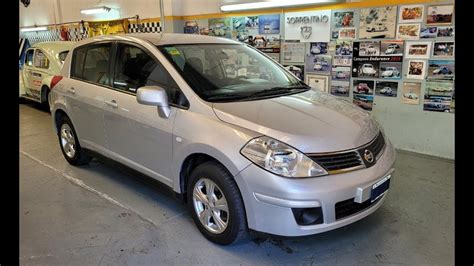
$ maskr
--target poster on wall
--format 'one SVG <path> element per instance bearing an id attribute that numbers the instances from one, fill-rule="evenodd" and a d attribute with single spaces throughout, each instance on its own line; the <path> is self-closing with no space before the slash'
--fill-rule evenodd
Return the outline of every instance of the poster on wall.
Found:
<path id="1" fill-rule="evenodd" d="M 258 22 L 259 34 L 279 34 L 280 32 L 280 14 L 274 14 L 270 15 L 262 15 L 258 17 Z"/>
<path id="2" fill-rule="evenodd" d="M 425 85 L 424 102 L 423 110 L 428 111 L 445 112 L 449 113 L 454 111 L 452 103 L 454 88 L 454 82 L 438 81 L 427 81 Z"/>
<path id="3" fill-rule="evenodd" d="M 407 104 L 418 105 L 420 101 L 421 89 L 421 83 L 419 82 L 403 82 L 401 102 L 405 104 Z"/>
<path id="4" fill-rule="evenodd" d="M 329 93 L 329 80 L 328 76 L 322 75 L 310 74 L 306 74 L 305 77 L 305 83 L 309 86 L 316 89 L 324 92 Z"/>
<path id="5" fill-rule="evenodd" d="M 291 42 L 285 41 L 286 42 L 282 43 L 281 49 L 282 53 L 282 62 L 285 63 L 304 63 L 305 55 L 305 49 L 306 47 L 304 43 L 295 42 Z"/>
<path id="6" fill-rule="evenodd" d="M 423 17 L 424 5 L 404 5 L 399 7 L 399 10 L 398 23 L 419 23 L 423 21 Z"/>
<path id="7" fill-rule="evenodd" d="M 356 29 L 354 28 L 341 28 L 343 29 L 339 29 L 338 34 L 338 38 L 336 39 L 343 40 L 354 40 L 356 37 Z"/>
<path id="8" fill-rule="evenodd" d="M 354 11 L 343 11 L 340 10 L 333 12 L 333 18 L 332 16 L 333 22 L 333 28 L 337 28 L 354 27 Z"/>
<path id="9" fill-rule="evenodd" d="M 380 65 L 380 78 L 385 79 L 401 79 L 402 67 L 402 62 L 381 62 Z"/>
<path id="10" fill-rule="evenodd" d="M 433 46 L 433 57 L 449 58 L 453 58 L 454 56 L 454 42 L 435 42 Z"/>
<path id="11" fill-rule="evenodd" d="M 424 79 L 426 75 L 426 61 L 424 60 L 409 60 L 408 64 L 407 65 L 407 79 Z"/>
<path id="12" fill-rule="evenodd" d="M 437 27 L 437 33 L 436 37 L 439 38 L 450 38 L 454 37 L 454 28 L 450 26 L 446 27 Z"/>
<path id="13" fill-rule="evenodd" d="M 354 80 L 353 83 L 353 103 L 364 109 L 369 111 L 372 110 L 373 104 L 373 98 L 374 88 L 375 82 L 372 80 Z"/>
<path id="14" fill-rule="evenodd" d="M 398 24 L 397 31 L 397 39 L 410 40 L 416 40 L 420 38 L 420 24 Z"/>
<path id="15" fill-rule="evenodd" d="M 314 43 L 310 43 L 310 53 L 313 54 L 327 54 L 328 50 L 328 43 L 324 42 L 318 42 Z"/>
<path id="16" fill-rule="evenodd" d="M 184 33 L 187 34 L 200 34 L 199 29 L 199 27 L 197 21 L 185 21 L 184 24 Z"/>
<path id="17" fill-rule="evenodd" d="M 451 25 L 453 17 L 454 7 L 453 5 L 437 5 L 435 6 L 428 6 L 427 9 L 426 24 L 429 25 Z"/>
<path id="18" fill-rule="evenodd" d="M 335 95 L 336 96 L 349 97 L 350 83 L 351 82 L 345 81 L 338 81 L 332 80 L 331 83 L 331 91 L 330 89 L 331 94 Z"/>
<path id="19" fill-rule="evenodd" d="M 318 73 L 323 73 L 328 74 L 331 70 L 331 61 L 332 57 L 329 55 L 315 55 L 310 53 L 306 55 L 305 71 L 307 72 Z"/>
<path id="20" fill-rule="evenodd" d="M 280 35 L 258 35 L 254 36 L 249 36 L 247 40 L 248 40 L 247 43 L 265 53 L 270 54 L 274 54 L 273 57 L 274 55 L 276 59 L 277 57 L 279 62 L 279 56 L 281 43 Z M 276 53 L 278 56 L 275 55 Z"/>
<path id="21" fill-rule="evenodd" d="M 352 64 L 352 56 L 348 56 L 344 55 L 345 56 L 335 55 L 333 58 L 333 65 L 336 66 L 349 66 L 349 68 Z"/>
<path id="22" fill-rule="evenodd" d="M 331 10 L 321 10 L 319 11 L 297 12 L 293 12 L 285 13 L 285 40 L 299 40 L 302 42 L 330 42 Z"/>
<path id="23" fill-rule="evenodd" d="M 350 81 L 351 73 L 351 68 L 349 67 L 344 67 L 338 66 L 340 67 L 333 67 L 331 73 L 332 80 L 339 81 Z"/>
<path id="24" fill-rule="evenodd" d="M 447 80 L 453 80 L 454 78 L 454 72 L 455 70 L 454 61 L 446 60 L 429 60 L 428 67 L 427 76 L 428 74 L 427 79 L 432 80 L 436 79 Z"/>
<path id="25" fill-rule="evenodd" d="M 425 39 L 436 38 L 437 36 L 438 27 L 431 27 L 427 26 L 429 27 L 422 27 L 420 33 L 420 39 Z"/>
<path id="26" fill-rule="evenodd" d="M 352 56 L 352 41 L 338 40 L 335 43 L 335 55 L 341 55 L 348 56 Z"/>
<path id="27" fill-rule="evenodd" d="M 296 76 L 302 81 L 304 81 L 304 65 L 284 65 L 285 69 L 286 69 L 291 72 Z"/>
<path id="28" fill-rule="evenodd" d="M 388 81 L 378 81 L 376 82 L 375 95 L 377 96 L 396 97 L 397 97 L 398 86 L 398 82 Z"/>
<path id="29" fill-rule="evenodd" d="M 219 37 L 232 38 L 231 22 L 231 18 L 215 18 L 213 19 L 209 19 L 208 23 L 209 27 L 209 35 Z"/>
<path id="30" fill-rule="evenodd" d="M 380 55 L 385 56 L 403 56 L 403 52 L 404 42 L 401 40 L 389 40 L 385 41 L 385 40 L 380 42 Z"/>
<path id="31" fill-rule="evenodd" d="M 387 63 L 391 63 L 391 66 L 398 66 L 393 63 L 398 63 L 401 65 L 403 58 L 398 51 L 402 49 L 401 44 L 397 41 L 384 42 L 383 53 L 380 52 L 382 47 L 380 41 L 366 41 L 362 42 L 353 42 L 352 77 L 368 77 L 375 78 L 384 77 L 380 74 L 383 73 L 385 77 L 396 78 L 400 77 L 400 72 L 396 72 L 396 69 L 390 68 L 391 72 L 387 72 Z M 388 47 L 391 47 L 389 53 L 387 54 Z M 394 51 L 394 55 L 390 53 Z"/>
<path id="32" fill-rule="evenodd" d="M 396 18 L 397 6 L 385 6 L 387 7 L 371 8 L 361 9 L 360 12 L 359 35 L 359 39 L 378 38 L 394 38 L 395 34 Z"/>
<path id="33" fill-rule="evenodd" d="M 431 55 L 431 48 L 432 42 L 428 41 L 417 41 L 419 42 L 414 41 L 410 42 L 408 41 L 406 42 L 405 51 L 405 57 L 408 58 L 428 59 Z"/>

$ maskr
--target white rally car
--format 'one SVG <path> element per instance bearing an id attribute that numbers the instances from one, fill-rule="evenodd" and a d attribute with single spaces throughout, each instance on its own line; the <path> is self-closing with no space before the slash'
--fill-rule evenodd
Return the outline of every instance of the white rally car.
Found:
<path id="1" fill-rule="evenodd" d="M 35 44 L 27 50 L 22 70 L 20 72 L 20 99 L 25 98 L 44 104 L 48 104 L 48 96 L 51 86 L 52 79 L 54 75 L 59 75 L 64 61 L 69 51 L 76 42 L 62 41 L 56 41 L 54 42 L 46 42 Z"/>

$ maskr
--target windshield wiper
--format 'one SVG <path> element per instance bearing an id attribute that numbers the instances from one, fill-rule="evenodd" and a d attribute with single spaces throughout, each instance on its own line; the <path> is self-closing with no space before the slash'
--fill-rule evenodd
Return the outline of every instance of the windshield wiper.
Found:
<path id="1" fill-rule="evenodd" d="M 310 89 L 310 88 L 304 85 L 291 85 L 289 86 L 284 86 L 274 87 L 266 89 L 252 93 L 247 96 L 249 98 L 254 98 L 260 96 L 265 96 L 279 94 L 282 92 L 286 94 L 295 90 L 303 90 L 305 91 Z"/>
<path id="2" fill-rule="evenodd" d="M 205 100 L 237 100 L 245 98 L 247 98 L 247 95 L 239 94 L 225 93 L 223 94 L 219 94 L 210 96 Z"/>

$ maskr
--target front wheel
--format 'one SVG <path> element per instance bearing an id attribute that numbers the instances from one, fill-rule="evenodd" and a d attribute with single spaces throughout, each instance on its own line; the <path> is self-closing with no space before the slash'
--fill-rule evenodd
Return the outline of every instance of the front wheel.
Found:
<path id="1" fill-rule="evenodd" d="M 244 206 L 240 192 L 232 176 L 225 167 L 216 162 L 205 162 L 194 169 L 190 176 L 187 189 L 188 208 L 196 225 L 200 231 L 208 240 L 221 245 L 228 245 L 247 237 L 247 225 Z"/>
<path id="2" fill-rule="evenodd" d="M 74 128 L 70 120 L 67 116 L 62 116 L 59 123 L 59 131 L 58 135 L 60 147 L 63 154 L 66 160 L 72 165 L 78 166 L 86 164 L 91 161 L 92 158 L 84 152 L 80 145 Z"/>

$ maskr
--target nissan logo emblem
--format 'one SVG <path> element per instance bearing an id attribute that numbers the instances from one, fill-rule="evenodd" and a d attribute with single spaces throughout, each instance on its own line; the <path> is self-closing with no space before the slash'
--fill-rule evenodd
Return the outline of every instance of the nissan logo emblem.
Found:
<path id="1" fill-rule="evenodd" d="M 372 163 L 374 160 L 374 156 L 372 152 L 369 150 L 367 148 L 364 152 L 364 158 L 367 162 Z"/>

